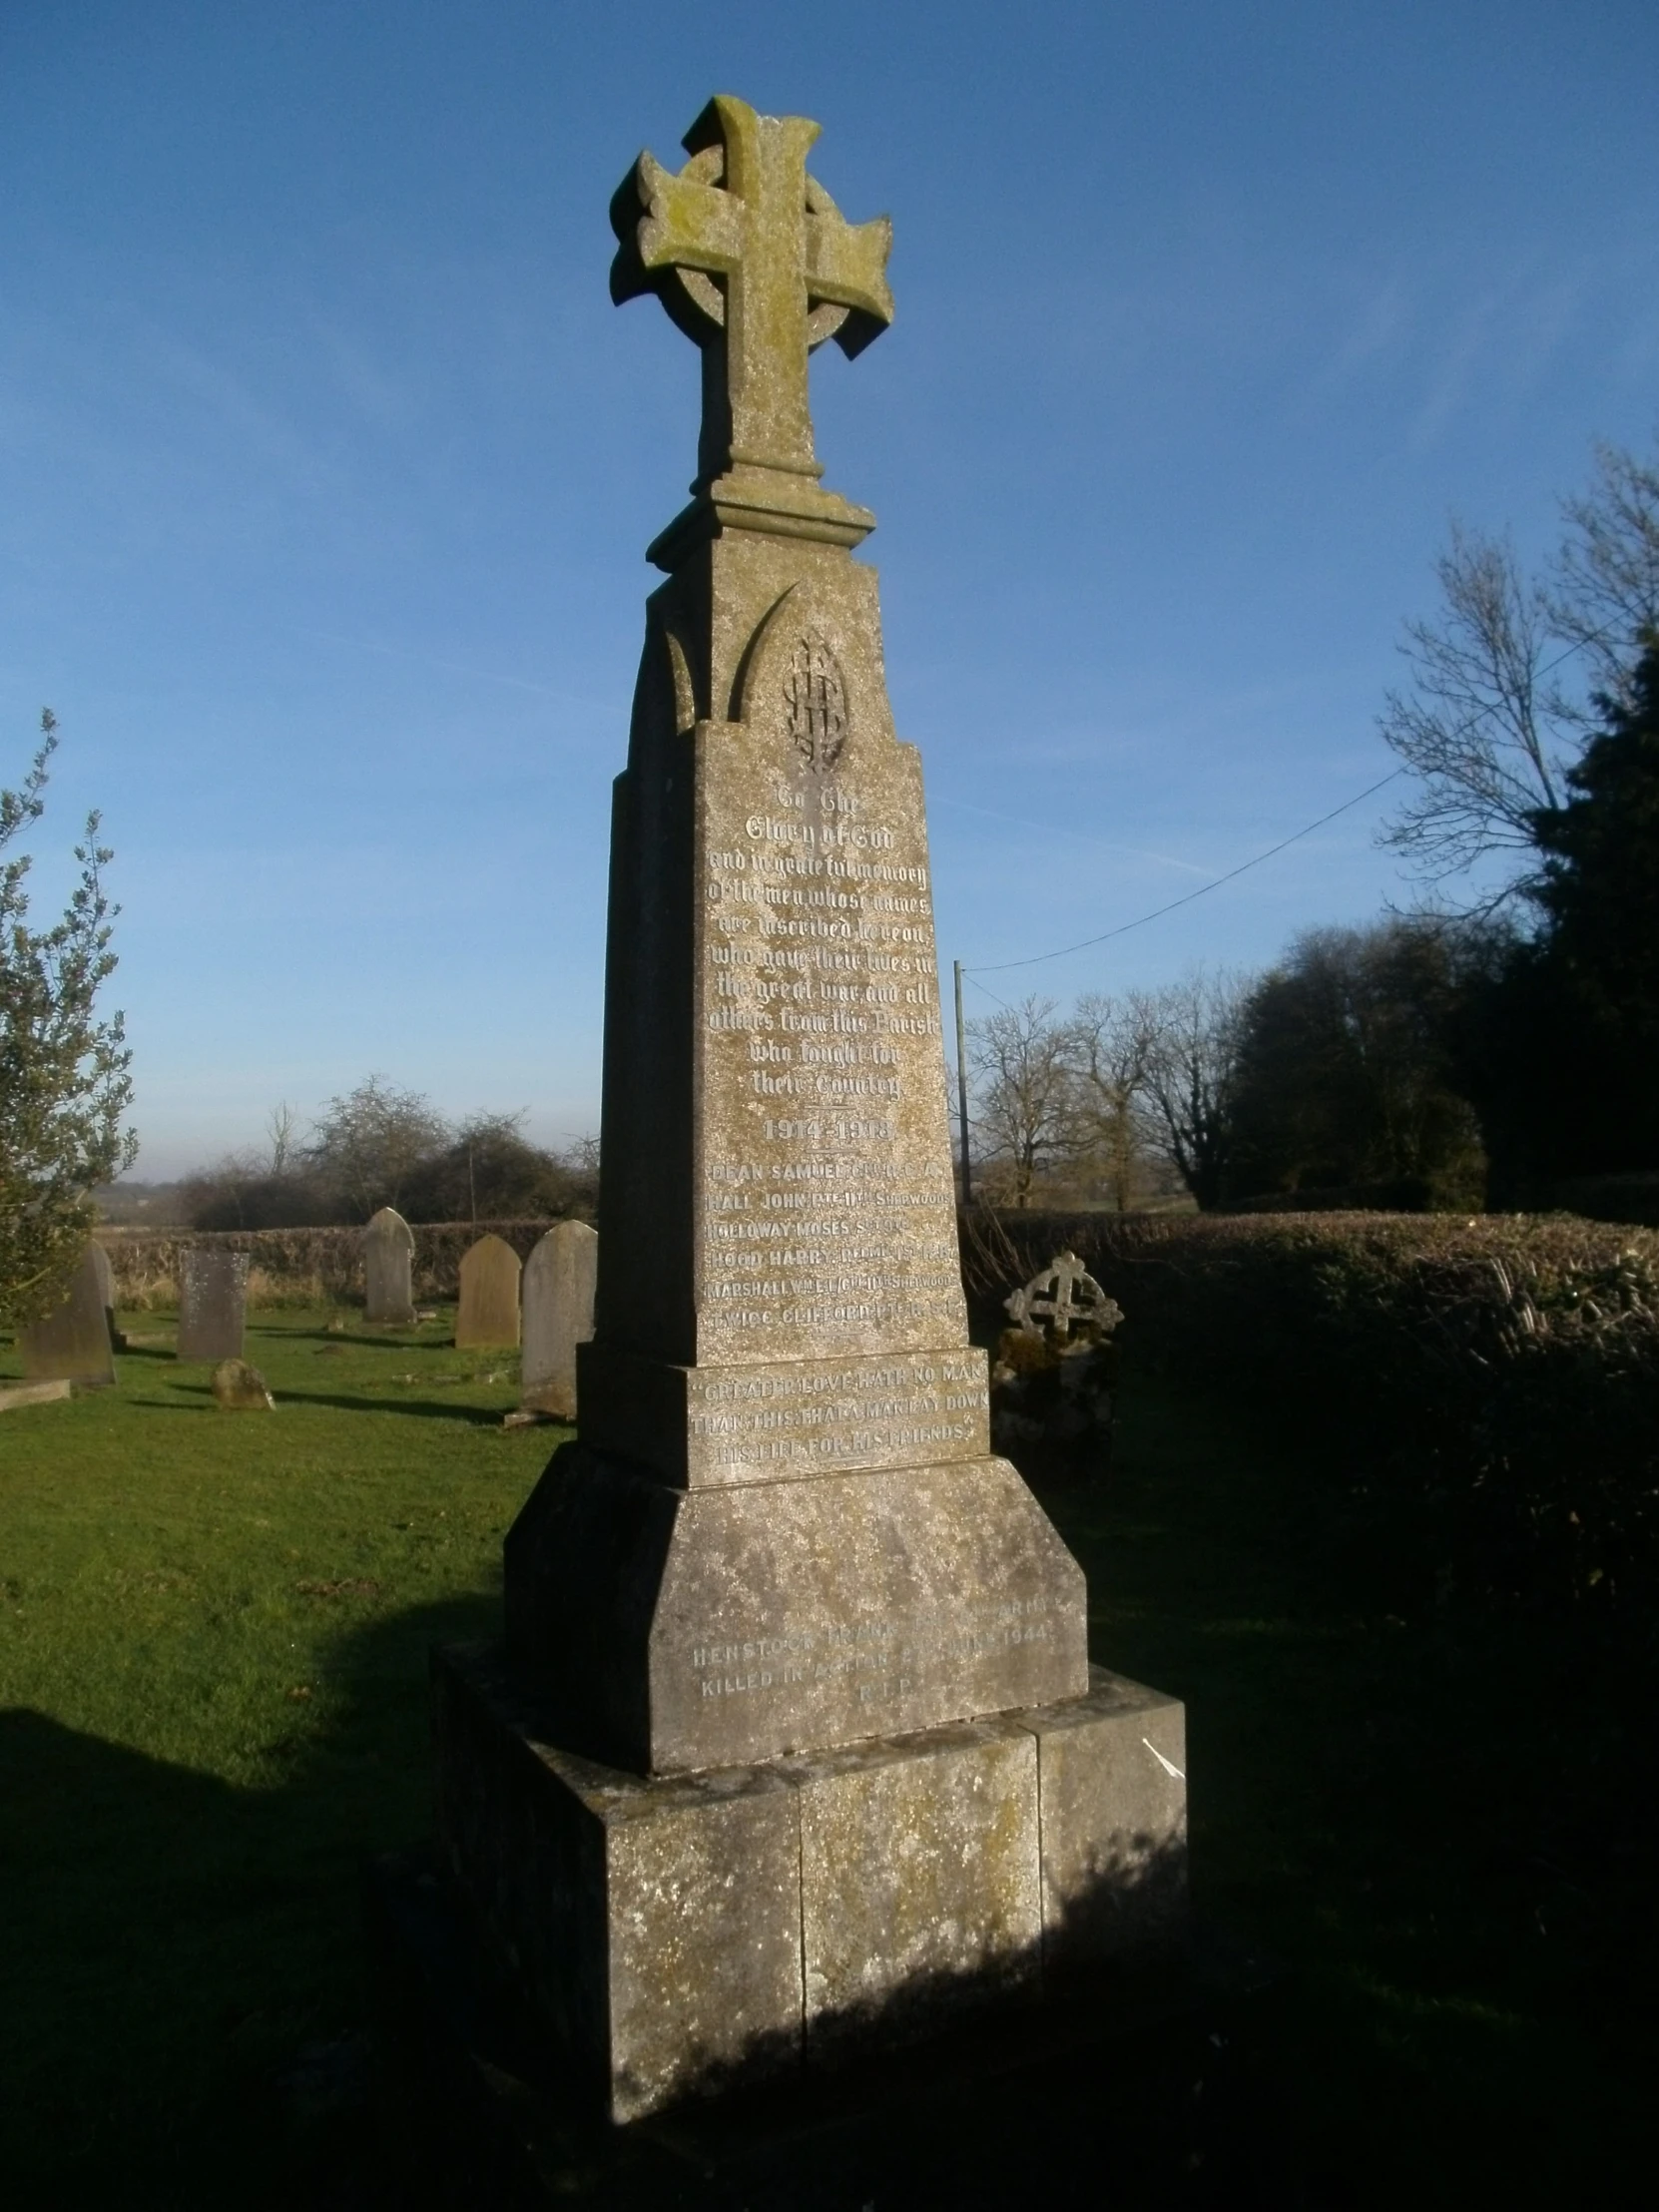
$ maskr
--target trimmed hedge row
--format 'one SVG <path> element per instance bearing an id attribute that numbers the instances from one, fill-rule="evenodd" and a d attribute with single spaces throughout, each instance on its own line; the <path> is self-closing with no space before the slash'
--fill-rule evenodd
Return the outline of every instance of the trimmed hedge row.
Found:
<path id="1" fill-rule="evenodd" d="M 319 1304 L 360 1305 L 364 1297 L 361 1227 L 302 1228 L 282 1230 L 196 1232 L 181 1229 L 155 1230 L 105 1226 L 97 1236 L 111 1258 L 119 1305 L 130 1310 L 176 1304 L 184 1249 L 204 1245 L 250 1254 L 250 1304 L 267 1307 Z M 515 1220 L 414 1225 L 413 1295 L 417 1303 L 457 1300 L 459 1259 L 478 1237 L 491 1232 L 505 1239 L 524 1260 L 551 1222 Z"/>
<path id="2" fill-rule="evenodd" d="M 1409 1216 L 1367 1214 L 1145 1217 L 970 1213 L 961 1221 L 965 1285 L 983 1331 L 995 1327 L 1005 1292 L 1069 1246 L 1125 1310 L 1124 1352 L 1184 1384 L 1246 1403 L 1330 1469 L 1324 1496 L 1384 1576 L 1403 1577 L 1412 1598 L 1457 1592 L 1636 1613 L 1659 1593 L 1659 1232 L 1562 1216 Z"/>

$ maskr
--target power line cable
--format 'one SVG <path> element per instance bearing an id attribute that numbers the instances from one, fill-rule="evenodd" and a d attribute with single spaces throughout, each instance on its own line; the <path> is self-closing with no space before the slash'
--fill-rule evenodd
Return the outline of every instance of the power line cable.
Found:
<path id="1" fill-rule="evenodd" d="M 1359 804 L 1407 772 L 1403 765 L 1306 827 L 1231 870 L 1150 912 L 1092 937 L 1040 955 L 963 970 L 970 976 L 1038 964 L 1102 943 L 1144 925 L 1203 896 L 1252 869 Z"/>
<path id="2" fill-rule="evenodd" d="M 1105 942 L 1132 931 L 1225 885 L 1360 804 L 1410 770 L 1404 763 L 1361 793 L 1240 865 L 1159 908 L 1088 939 L 1038 955 L 961 970 L 966 978 L 975 981 L 978 975 L 1040 964 Z M 1546 675 L 1590 644 L 1604 641 L 1617 626 L 1611 624 L 1568 645 L 1564 651 L 1535 671 L 1535 680 Z M 1480 710 L 1461 726 L 1461 735 L 1499 711 L 1495 703 Z"/>

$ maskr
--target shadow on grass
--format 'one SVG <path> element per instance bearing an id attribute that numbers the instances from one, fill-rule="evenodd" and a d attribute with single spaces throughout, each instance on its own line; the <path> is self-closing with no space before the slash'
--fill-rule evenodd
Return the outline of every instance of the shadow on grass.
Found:
<path id="1" fill-rule="evenodd" d="M 289 1389 L 278 1395 L 278 1408 L 284 1403 L 332 1406 L 347 1410 L 383 1412 L 463 1421 L 475 1425 L 500 1427 L 507 1406 L 493 1408 L 470 1406 L 441 1401 L 322 1393 Z"/>
<path id="2" fill-rule="evenodd" d="M 1105 2201 L 1304 2207 L 1628 2199 L 1622 2183 L 1650 2152 L 1656 1944 L 1650 1880 L 1654 1759 L 1646 1697 L 1565 1634 L 1370 1614 L 1333 1573 L 1318 1540 L 1318 1468 L 1264 1461 L 1222 1420 L 1130 1387 L 1111 1483 L 1044 1497 L 1090 1574 L 1098 1658 L 1188 1699 L 1198 1913 L 1290 1964 L 1277 1988 L 1102 2067 L 1065 2072 L 1029 2112 L 1014 2101 L 1028 2194 L 1056 2207 Z M 0 2163 L 16 2201 L 253 2207 L 276 2203 L 350 2212 L 389 2206 L 361 2103 L 360 1862 L 430 1834 L 427 1647 L 499 1632 L 499 1599 L 476 1593 L 339 1627 L 313 1704 L 287 1703 L 275 1683 L 267 1754 L 280 1785 L 244 1791 L 21 1711 L 0 1716 L 0 1895 L 6 1900 L 0 2063 L 11 2142 Z M 945 2103 L 895 2149 L 892 2172 L 921 2178 L 841 2202 L 987 2201 L 955 2176 L 964 2134 Z M 1180 2152 L 1154 2191 L 1116 2191 L 1122 2142 L 1163 2130 Z M 495 1423 L 487 1409 L 365 1397 L 288 1400 Z M 742 2198 L 752 2206 L 818 2204 L 815 2148 L 803 2140 L 794 2195 Z"/>
<path id="3" fill-rule="evenodd" d="M 499 1426 L 508 1407 L 488 1408 L 435 1400 L 317 1392 L 290 1386 L 274 1391 L 278 1414 L 283 1407 L 322 1406 L 357 1412 L 380 1412 L 455 1420 L 474 1425 Z M 179 1404 L 160 1400 L 146 1409 L 184 1411 L 223 1410 L 234 1417 L 267 1417 L 260 1408 L 220 1408 L 214 1404 L 211 1383 L 181 1381 L 175 1386 L 180 1394 L 209 1401 L 205 1403 Z"/>
<path id="4" fill-rule="evenodd" d="M 265 1747 L 286 1774 L 274 1790 L 243 1789 L 79 1732 L 28 1708 L 0 1712 L 0 1892 L 7 1900 L 7 1936 L 0 1948 L 0 2167 L 18 2204 L 104 2200 L 125 2206 L 255 2206 L 301 2201 L 324 2212 L 380 2205 L 364 2110 L 358 1870 L 365 1859 L 430 1831 L 426 1680 L 431 1642 L 491 1633 L 499 1620 L 499 1600 L 478 1594 L 382 1617 L 341 1633 L 329 1654 L 322 1725 L 273 1684 L 273 1738 Z"/>

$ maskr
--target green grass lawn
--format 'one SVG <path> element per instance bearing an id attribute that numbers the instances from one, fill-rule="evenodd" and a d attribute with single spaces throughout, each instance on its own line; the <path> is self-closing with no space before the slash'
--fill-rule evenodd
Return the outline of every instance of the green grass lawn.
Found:
<path id="1" fill-rule="evenodd" d="M 224 1413 L 208 1394 L 209 1370 L 142 1347 L 119 1358 L 119 1389 L 0 1415 L 0 1893 L 8 1903 L 0 1962 L 0 2072 L 14 2129 L 0 2172 L 219 2168 L 244 2130 L 267 2125 L 270 2081 L 305 2045 L 350 2032 L 361 2016 L 355 1887 L 360 1857 L 428 1832 L 425 1653 L 432 1639 L 487 1632 L 497 1618 L 501 1537 L 562 1432 L 502 1429 L 501 1414 L 516 1403 L 516 1356 L 458 1354 L 447 1341 L 453 1317 L 408 1332 L 327 1334 L 322 1315 L 271 1315 L 250 1331 L 248 1351 L 277 1397 L 276 1413 Z M 132 1315 L 135 1332 L 166 1326 L 161 1317 Z"/>
<path id="2" fill-rule="evenodd" d="M 94 2192 L 112 2204 L 332 2203 L 318 2175 L 353 2123 L 306 2120 L 301 2053 L 352 2036 L 362 2020 L 355 1885 L 362 1856 L 428 1831 L 424 1656 L 431 1640 L 490 1632 L 497 1623 L 500 1539 L 561 1432 L 500 1427 L 516 1396 L 513 1362 L 453 1351 L 449 1317 L 410 1332 L 329 1334 L 322 1315 L 262 1316 L 248 1347 L 279 1400 L 276 1414 L 223 1413 L 207 1393 L 208 1373 L 147 1347 L 121 1358 L 119 1390 L 0 1415 L 0 2075 L 6 2127 L 0 2170 L 30 2205 Z M 1193 2189 L 1290 2205 L 1636 2200 L 1623 2183 L 1647 2129 L 1655 2048 L 1650 1672 L 1535 1626 L 1393 1616 L 1320 1520 L 1318 1471 L 1130 1376 L 1112 1482 L 1046 1497 L 1090 1574 L 1096 1658 L 1188 1699 L 1196 1901 L 1205 1924 L 1270 1962 L 1267 1987 L 1217 2003 L 1194 2078 Z M 1135 2124 L 1102 2089 L 1102 2129 Z"/>

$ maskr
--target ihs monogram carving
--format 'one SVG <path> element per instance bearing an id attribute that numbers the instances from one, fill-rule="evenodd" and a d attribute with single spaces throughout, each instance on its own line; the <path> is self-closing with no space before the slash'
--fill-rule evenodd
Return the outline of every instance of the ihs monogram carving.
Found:
<path id="1" fill-rule="evenodd" d="M 831 650 L 821 637 L 808 635 L 797 644 L 784 688 L 792 737 L 809 768 L 822 774 L 833 767 L 844 745 L 846 732 L 846 706 L 843 680 Z"/>

